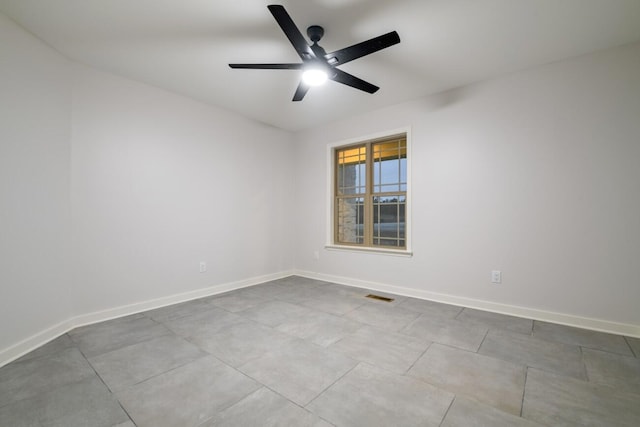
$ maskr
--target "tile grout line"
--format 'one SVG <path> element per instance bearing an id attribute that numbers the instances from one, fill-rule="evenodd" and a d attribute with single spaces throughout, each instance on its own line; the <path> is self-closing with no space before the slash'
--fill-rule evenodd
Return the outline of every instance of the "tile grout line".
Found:
<path id="1" fill-rule="evenodd" d="M 81 352 L 86 359 L 98 357 L 104 355 L 120 350 L 136 345 L 151 341 L 160 338 L 166 337 L 170 335 L 175 335 L 179 338 L 183 338 L 171 329 L 163 323 L 149 317 L 141 311 L 141 317 L 132 320 L 146 319 L 152 322 L 157 326 L 161 326 L 163 328 L 168 332 L 155 336 L 149 336 L 135 342 L 116 347 L 89 357 L 81 350 Z M 80 350 L 80 343 L 74 339 L 72 335 L 69 336 L 74 344 L 74 346 Z M 98 325 L 102 323 L 110 322 L 108 319 L 107 321 L 94 324 L 86 326 Z M 72 330 L 68 332 L 72 332 Z"/>
<path id="2" fill-rule="evenodd" d="M 525 366 L 525 380 L 523 386 L 523 392 L 522 396 L 520 414 L 520 418 L 523 418 L 524 401 L 525 399 L 527 380 L 528 380 L 529 366 Z"/>
<path id="3" fill-rule="evenodd" d="M 636 356 L 628 342 L 626 336 L 618 334 L 594 331 L 588 331 L 600 334 L 604 334 L 622 338 L 631 354 L 622 353 L 616 350 L 612 350 L 610 346 L 602 347 L 595 344 L 580 342 L 576 340 L 568 340 L 560 338 L 546 337 L 540 337 L 534 334 L 533 330 L 531 337 L 540 340 L 553 343 L 583 348 L 589 350 L 598 351 L 614 355 L 639 358 L 640 355 Z M 584 329 L 582 328 L 570 327 L 576 329 Z M 535 323 L 540 321 L 534 320 Z"/>
<path id="4" fill-rule="evenodd" d="M 441 427 L 445 420 L 448 414 L 457 398 L 457 394 L 454 394 L 454 398 L 451 401 L 449 405 L 438 426 Z"/>
<path id="5" fill-rule="evenodd" d="M 640 354 L 636 354 L 636 353 L 631 345 L 627 336 L 623 336 L 623 340 L 624 339 L 632 354 L 635 358 L 640 358 Z"/>
<path id="6" fill-rule="evenodd" d="M 340 317 L 345 317 L 346 319 L 346 315 L 347 315 L 355 311 L 367 303 L 367 301 L 363 301 L 363 303 L 341 314 Z"/>
<path id="7" fill-rule="evenodd" d="M 429 349 L 433 344 L 433 341 L 430 341 L 428 345 L 425 349 L 404 373 L 400 375 L 407 376 L 408 376 L 408 373 L 415 365 L 424 355 Z"/>
<path id="8" fill-rule="evenodd" d="M 260 387 L 255 390 L 253 390 L 227 406 L 221 408 L 212 416 L 205 420 L 196 427 L 202 426 L 206 422 L 210 421 L 226 410 L 234 406 L 251 395 L 258 391 L 262 387 Z M 262 386 L 264 385 L 258 381 L 239 371 L 237 372 L 255 381 Z M 231 365 L 226 365 L 231 368 L 234 369 Z M 221 361 L 221 363 L 226 364 Z"/>
<path id="9" fill-rule="evenodd" d="M 487 330 L 481 342 L 475 352 L 475 353 L 480 354 L 479 351 L 486 339 L 491 329 L 487 328 Z"/>
<path id="10" fill-rule="evenodd" d="M 312 399 L 303 407 L 304 409 L 321 396 L 325 392 L 352 371 L 363 362 L 362 362 L 355 360 L 353 360 L 357 362 L 353 367 L 348 370 L 334 381 L 326 387 L 323 389 Z"/>
<path id="11" fill-rule="evenodd" d="M 136 424 L 133 420 L 133 418 L 123 405 L 119 398 L 117 396 L 115 392 L 108 386 L 90 361 L 82 351 L 82 350 L 78 348 L 80 352 L 85 359 L 87 363 L 91 368 L 96 376 L 109 392 L 112 398 L 116 401 L 118 405 L 123 411 L 130 421 L 136 425 Z"/>
<path id="12" fill-rule="evenodd" d="M 458 317 L 462 315 L 462 313 L 467 309 L 464 307 L 452 318 L 459 321 Z"/>
<path id="13" fill-rule="evenodd" d="M 310 414 L 316 416 L 334 427 L 334 424 L 323 418 L 317 414 L 312 412 L 303 406 L 291 400 L 276 390 L 247 375 L 249 377 L 253 379 L 260 384 L 266 389 L 270 391 L 284 399 L 288 402 L 305 411 Z M 244 400 L 244 399 L 249 396 L 245 396 L 245 397 L 227 408 L 228 409 Z M 260 390 L 259 389 L 250 394 L 252 394 Z M 307 405 L 311 403 L 310 401 Z M 312 401 L 316 399 L 314 398 Z"/>
<path id="14" fill-rule="evenodd" d="M 156 378 L 162 375 L 172 372 L 185 366 L 200 360 L 207 357 L 213 357 L 223 363 L 220 359 L 200 348 L 196 346 L 199 349 L 205 353 L 205 354 L 193 360 L 188 361 L 179 365 L 173 367 L 165 371 L 157 373 L 145 379 L 129 385 L 121 390 L 112 392 L 115 394 L 126 390 L 139 385 L 148 381 Z"/>
<path id="15" fill-rule="evenodd" d="M 586 381 L 586 382 L 591 383 L 591 379 L 589 377 L 588 371 L 586 365 L 584 356 L 584 350 L 582 346 L 578 346 L 580 350 L 581 357 L 582 369 L 585 375 Z"/>
<path id="16" fill-rule="evenodd" d="M 536 332 L 536 324 L 539 324 L 540 322 L 540 321 L 533 319 L 532 323 L 531 334 L 532 337 L 537 337 Z M 543 339 L 545 338 L 541 338 L 539 339 Z"/>
<path id="17" fill-rule="evenodd" d="M 530 330 L 528 334 L 529 336 L 533 337 L 534 330 L 534 326 L 536 321 L 533 319 L 528 319 L 531 320 L 531 326 Z"/>

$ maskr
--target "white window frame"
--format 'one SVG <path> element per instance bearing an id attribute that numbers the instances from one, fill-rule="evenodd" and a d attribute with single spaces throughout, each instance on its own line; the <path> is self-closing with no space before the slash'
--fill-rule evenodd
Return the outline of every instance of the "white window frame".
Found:
<path id="1" fill-rule="evenodd" d="M 326 204 L 326 240 L 325 249 L 330 250 L 398 256 L 412 256 L 412 207 L 412 181 L 411 177 L 412 165 L 412 139 L 410 126 L 397 129 L 389 130 L 355 138 L 329 143 L 327 147 L 326 159 L 327 163 Z M 384 247 L 366 247 L 338 244 L 334 241 L 335 237 L 335 197 L 334 193 L 335 185 L 334 180 L 336 175 L 335 170 L 335 150 L 339 148 L 392 137 L 401 134 L 406 135 L 407 164 L 407 178 L 405 224 L 405 248 L 399 249 Z"/>

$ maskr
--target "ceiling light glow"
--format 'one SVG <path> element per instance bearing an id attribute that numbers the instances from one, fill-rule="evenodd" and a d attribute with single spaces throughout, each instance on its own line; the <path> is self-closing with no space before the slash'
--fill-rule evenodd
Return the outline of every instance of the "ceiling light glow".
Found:
<path id="1" fill-rule="evenodd" d="M 313 68 L 315 69 L 308 69 L 303 72 L 302 77 L 302 81 L 306 84 L 310 86 L 316 86 L 324 84 L 328 78 L 327 72 L 321 69 Z"/>

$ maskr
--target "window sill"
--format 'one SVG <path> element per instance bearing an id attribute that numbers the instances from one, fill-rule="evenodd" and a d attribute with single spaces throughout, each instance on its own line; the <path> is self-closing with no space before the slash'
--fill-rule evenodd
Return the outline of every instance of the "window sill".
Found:
<path id="1" fill-rule="evenodd" d="M 412 257 L 413 253 L 409 250 L 384 249 L 380 248 L 359 247 L 353 246 L 327 244 L 329 245 L 325 245 L 325 249 L 333 251 L 341 251 L 359 253 L 365 253 L 385 255 L 395 256 L 402 257 Z"/>

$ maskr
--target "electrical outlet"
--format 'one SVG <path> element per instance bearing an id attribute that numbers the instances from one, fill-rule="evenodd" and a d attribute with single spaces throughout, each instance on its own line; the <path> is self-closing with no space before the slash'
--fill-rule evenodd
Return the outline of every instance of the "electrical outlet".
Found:
<path id="1" fill-rule="evenodd" d="M 502 275 L 501 271 L 500 271 L 495 270 L 491 272 L 491 279 L 492 283 L 496 284 L 500 284 L 502 281 Z"/>
<path id="2" fill-rule="evenodd" d="M 206 262 L 202 261 L 199 264 L 199 272 L 202 273 L 206 272 L 207 270 Z"/>
<path id="3" fill-rule="evenodd" d="M 320 259 L 320 255 L 319 251 L 314 251 L 313 255 L 315 260 L 319 260 Z"/>

